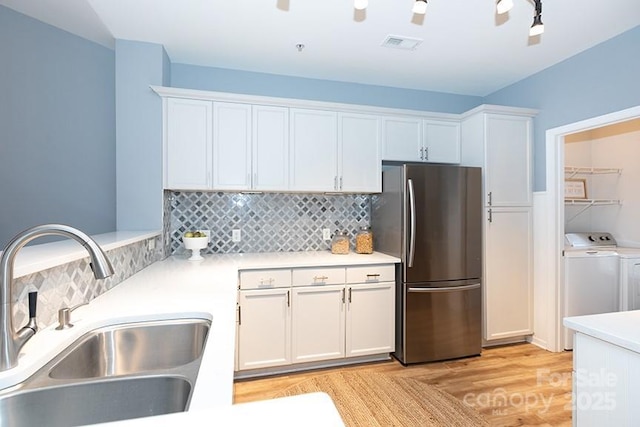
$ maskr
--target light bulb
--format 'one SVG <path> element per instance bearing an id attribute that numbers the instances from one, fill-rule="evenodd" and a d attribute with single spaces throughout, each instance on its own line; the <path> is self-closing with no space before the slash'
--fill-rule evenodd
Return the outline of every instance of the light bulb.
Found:
<path id="1" fill-rule="evenodd" d="M 529 36 L 532 36 L 530 37 L 541 35 L 544 31 L 544 25 L 542 22 L 540 13 L 534 17 L 534 19 L 533 23 L 530 29 Z"/>
<path id="2" fill-rule="evenodd" d="M 498 0 L 496 7 L 496 11 L 498 14 L 502 14 L 507 12 L 513 8 L 513 0 Z"/>
<path id="3" fill-rule="evenodd" d="M 427 1 L 425 0 L 416 0 L 412 9 L 413 14 L 419 14 L 423 15 L 426 13 L 427 5 Z"/>
<path id="4" fill-rule="evenodd" d="M 354 0 L 354 8 L 357 10 L 362 10 L 367 8 L 368 4 L 368 0 Z"/>

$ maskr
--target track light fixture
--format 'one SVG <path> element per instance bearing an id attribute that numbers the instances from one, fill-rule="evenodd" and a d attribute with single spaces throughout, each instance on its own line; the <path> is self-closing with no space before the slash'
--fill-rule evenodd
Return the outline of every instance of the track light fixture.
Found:
<path id="1" fill-rule="evenodd" d="M 542 7 L 541 0 L 533 0 L 535 5 L 535 9 L 533 23 L 528 34 L 533 37 L 542 34 L 544 31 L 544 27 L 541 16 L 542 14 Z M 513 0 L 497 0 L 496 7 L 496 13 L 501 14 L 508 12 L 513 6 Z"/>
<path id="2" fill-rule="evenodd" d="M 354 0 L 354 8 L 357 10 L 363 10 L 367 8 L 368 4 L 368 0 Z"/>
<path id="3" fill-rule="evenodd" d="M 513 0 L 497 0 L 496 9 L 497 13 L 499 14 L 503 14 L 507 12 L 512 9 L 513 5 Z"/>
<path id="4" fill-rule="evenodd" d="M 528 34 L 533 37 L 542 34 L 544 31 L 544 25 L 542 22 L 542 0 L 533 0 L 535 7 L 533 23 Z M 496 12 L 499 14 L 503 14 L 509 11 L 513 8 L 513 0 L 496 0 Z M 415 0 L 412 9 L 412 13 L 423 15 L 426 13 L 427 5 L 427 0 Z M 357 10 L 365 10 L 368 6 L 368 0 L 354 0 L 354 8 Z"/>
<path id="5" fill-rule="evenodd" d="M 416 0 L 413 6 L 412 11 L 414 14 L 419 14 L 423 15 L 426 13 L 427 5 L 427 0 Z"/>
<path id="6" fill-rule="evenodd" d="M 528 34 L 533 37 L 542 34 L 544 31 L 544 25 L 542 22 L 542 7 L 541 0 L 534 0 L 535 4 L 535 11 L 533 23 Z"/>

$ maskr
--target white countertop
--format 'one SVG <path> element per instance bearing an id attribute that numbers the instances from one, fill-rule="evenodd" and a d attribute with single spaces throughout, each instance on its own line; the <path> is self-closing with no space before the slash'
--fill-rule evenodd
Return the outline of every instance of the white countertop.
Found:
<path id="1" fill-rule="evenodd" d="M 599 314 L 569 317 L 564 318 L 563 325 L 576 331 L 608 342 L 635 352 L 640 353 L 640 310 L 629 311 Z"/>
<path id="2" fill-rule="evenodd" d="M 22 382 L 83 334 L 98 327 L 126 322 L 178 318 L 205 318 L 212 322 L 200 369 L 191 400 L 189 412 L 232 405 L 238 270 L 244 269 L 378 264 L 401 262 L 397 258 L 378 253 L 367 255 L 352 254 L 335 256 L 328 251 L 314 252 L 210 255 L 199 261 L 189 261 L 184 257 L 174 256 L 153 264 L 139 272 L 112 289 L 91 301 L 89 305 L 78 308 L 72 315 L 73 328 L 57 332 L 53 325 L 37 333 L 23 348 L 20 354 L 19 364 L 16 368 L 0 373 L 0 389 Z M 187 412 L 175 416 L 188 416 Z M 140 420 L 131 420 L 132 425 Z"/>

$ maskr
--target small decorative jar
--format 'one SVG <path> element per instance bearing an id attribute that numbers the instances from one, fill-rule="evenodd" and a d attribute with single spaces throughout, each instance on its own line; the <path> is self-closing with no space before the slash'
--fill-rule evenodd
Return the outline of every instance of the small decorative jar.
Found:
<path id="1" fill-rule="evenodd" d="M 362 226 L 357 233 L 355 238 L 356 242 L 356 246 L 355 251 L 359 254 L 369 254 L 373 253 L 373 234 L 370 227 L 366 226 Z"/>
<path id="2" fill-rule="evenodd" d="M 346 231 L 339 232 L 337 229 L 331 241 L 331 252 L 334 254 L 348 254 L 350 245 L 349 238 Z"/>

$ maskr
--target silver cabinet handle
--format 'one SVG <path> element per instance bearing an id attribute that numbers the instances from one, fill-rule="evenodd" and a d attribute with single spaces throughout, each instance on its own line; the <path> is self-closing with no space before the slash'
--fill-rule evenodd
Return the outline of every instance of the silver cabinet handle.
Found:
<path id="1" fill-rule="evenodd" d="M 290 290 L 287 290 L 287 307 L 290 307 Z"/>
<path id="2" fill-rule="evenodd" d="M 423 151 L 424 153 L 424 148 L 421 147 L 419 151 L 420 151 L 420 160 L 424 160 Z"/>
<path id="3" fill-rule="evenodd" d="M 366 274 L 366 276 L 367 280 L 371 280 L 378 279 L 380 276 L 380 274 Z"/>
<path id="4" fill-rule="evenodd" d="M 488 222 L 491 223 L 492 223 L 492 209 L 490 209 L 492 208 L 488 209 Z"/>
<path id="5" fill-rule="evenodd" d="M 343 287 L 342 292 L 342 302 L 344 305 L 345 301 L 345 290 Z"/>
<path id="6" fill-rule="evenodd" d="M 238 325 L 241 325 L 241 307 L 239 304 L 238 309 Z"/>
<path id="7" fill-rule="evenodd" d="M 338 177 L 336 176 L 334 176 L 334 190 L 338 190 Z"/>
<path id="8" fill-rule="evenodd" d="M 351 305 L 352 299 L 352 288 L 349 288 L 348 293 L 348 301 Z"/>
<path id="9" fill-rule="evenodd" d="M 410 210 L 410 217 L 411 215 L 410 223 L 410 241 L 409 252 L 408 267 L 412 267 L 414 259 L 415 251 L 415 240 L 416 216 L 415 199 L 414 188 L 412 179 L 408 179 L 408 190 Z"/>
<path id="10" fill-rule="evenodd" d="M 263 286 L 265 285 L 265 283 L 270 286 L 273 285 L 274 279 L 272 278 L 268 278 L 270 279 L 260 279 L 260 285 Z"/>
<path id="11" fill-rule="evenodd" d="M 492 192 L 489 192 L 488 195 L 488 205 L 491 206 L 492 206 Z"/>
<path id="12" fill-rule="evenodd" d="M 343 186 L 343 178 L 344 177 L 340 176 L 339 181 L 339 190 L 342 190 Z"/>
<path id="13" fill-rule="evenodd" d="M 319 282 L 317 281 L 323 282 L 327 280 L 328 278 L 328 276 L 314 276 L 313 279 L 314 282 Z"/>
<path id="14" fill-rule="evenodd" d="M 423 159 L 429 161 L 429 147 L 425 147 L 425 159 Z"/>

